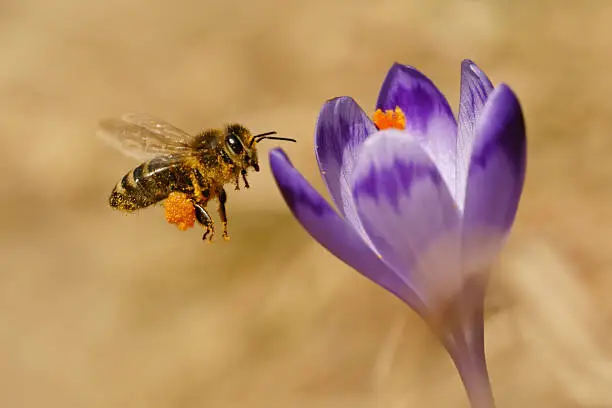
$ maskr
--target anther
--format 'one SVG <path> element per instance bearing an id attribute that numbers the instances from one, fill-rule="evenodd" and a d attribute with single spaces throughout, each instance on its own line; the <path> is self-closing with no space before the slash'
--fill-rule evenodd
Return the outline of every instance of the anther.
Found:
<path id="1" fill-rule="evenodd" d="M 398 106 L 393 110 L 385 110 L 384 113 L 381 109 L 377 109 L 374 113 L 372 118 L 374 123 L 380 131 L 381 130 L 391 128 L 397 129 L 404 130 L 406 126 L 406 118 L 404 113 Z"/>

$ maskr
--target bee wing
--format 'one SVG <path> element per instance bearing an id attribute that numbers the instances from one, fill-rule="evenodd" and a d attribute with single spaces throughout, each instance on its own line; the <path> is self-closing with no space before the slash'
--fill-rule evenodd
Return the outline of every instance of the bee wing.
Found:
<path id="1" fill-rule="evenodd" d="M 127 155 L 142 160 L 147 160 L 162 154 L 179 155 L 186 155 L 190 153 L 193 136 L 160 119 L 147 114 L 132 113 L 124 115 L 120 118 L 109 118 L 101 120 L 97 132 L 98 136 L 117 149 Z"/>

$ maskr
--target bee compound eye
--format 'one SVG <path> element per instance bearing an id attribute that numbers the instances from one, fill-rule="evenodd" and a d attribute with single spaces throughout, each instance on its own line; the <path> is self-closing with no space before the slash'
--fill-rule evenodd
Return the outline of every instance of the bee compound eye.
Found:
<path id="1" fill-rule="evenodd" d="M 240 141 L 234 136 L 228 136 L 226 140 L 226 143 L 233 153 L 237 155 L 243 152 L 243 147 Z"/>

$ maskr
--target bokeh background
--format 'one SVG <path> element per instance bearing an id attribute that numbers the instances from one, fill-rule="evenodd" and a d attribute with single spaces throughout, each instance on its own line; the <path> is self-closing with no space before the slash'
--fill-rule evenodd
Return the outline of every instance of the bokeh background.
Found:
<path id="1" fill-rule="evenodd" d="M 133 408 L 216 407 L 468 407 L 464 392 L 450 360 L 420 320 L 398 300 L 360 276 L 313 242 L 290 215 L 270 175 L 266 151 L 275 144 L 261 144 L 262 172 L 251 177 L 252 190 L 229 193 L 230 243 L 202 244 L 198 228 L 183 233 L 165 222 L 159 207 L 129 217 L 107 208 L 107 196 L 118 179 L 135 164 L 94 137 L 97 119 L 132 111 L 153 113 L 190 132 L 238 120 L 258 132 L 274 129 L 300 143 L 284 146 L 299 169 L 323 192 L 311 145 L 315 120 L 322 103 L 332 96 L 351 95 L 367 109 L 373 108 L 383 76 L 394 60 L 424 70 L 457 107 L 460 61 L 473 58 L 495 81 L 509 83 L 521 98 L 528 126 L 529 157 L 526 187 L 513 235 L 495 270 L 487 301 L 486 343 L 493 386 L 499 407 L 612 407 L 612 242 L 612 78 L 612 1 L 571 1 L 449 0 L 171 1 L 4 0 L 0 2 L 0 166 L 0 407 L 129 407 Z"/>

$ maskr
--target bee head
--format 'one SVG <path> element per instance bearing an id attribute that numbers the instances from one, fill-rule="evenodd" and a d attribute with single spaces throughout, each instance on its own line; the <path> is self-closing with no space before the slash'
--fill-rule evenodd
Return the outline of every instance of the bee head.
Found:
<path id="1" fill-rule="evenodd" d="M 248 130 L 241 125 L 238 124 L 228 125 L 224 143 L 226 152 L 234 164 L 241 169 L 245 169 L 252 167 L 257 171 L 259 171 L 258 159 L 256 149 L 252 142 L 253 138 Z"/>
<path id="2" fill-rule="evenodd" d="M 260 170 L 256 147 L 257 143 L 265 139 L 280 140 L 296 142 L 296 140 L 288 138 L 273 137 L 269 136 L 277 133 L 273 131 L 252 136 L 246 128 L 238 124 L 234 124 L 227 127 L 227 134 L 225 138 L 225 143 L 226 149 L 236 164 L 240 163 L 240 167 L 244 170 L 252 166 L 257 173 Z"/>

